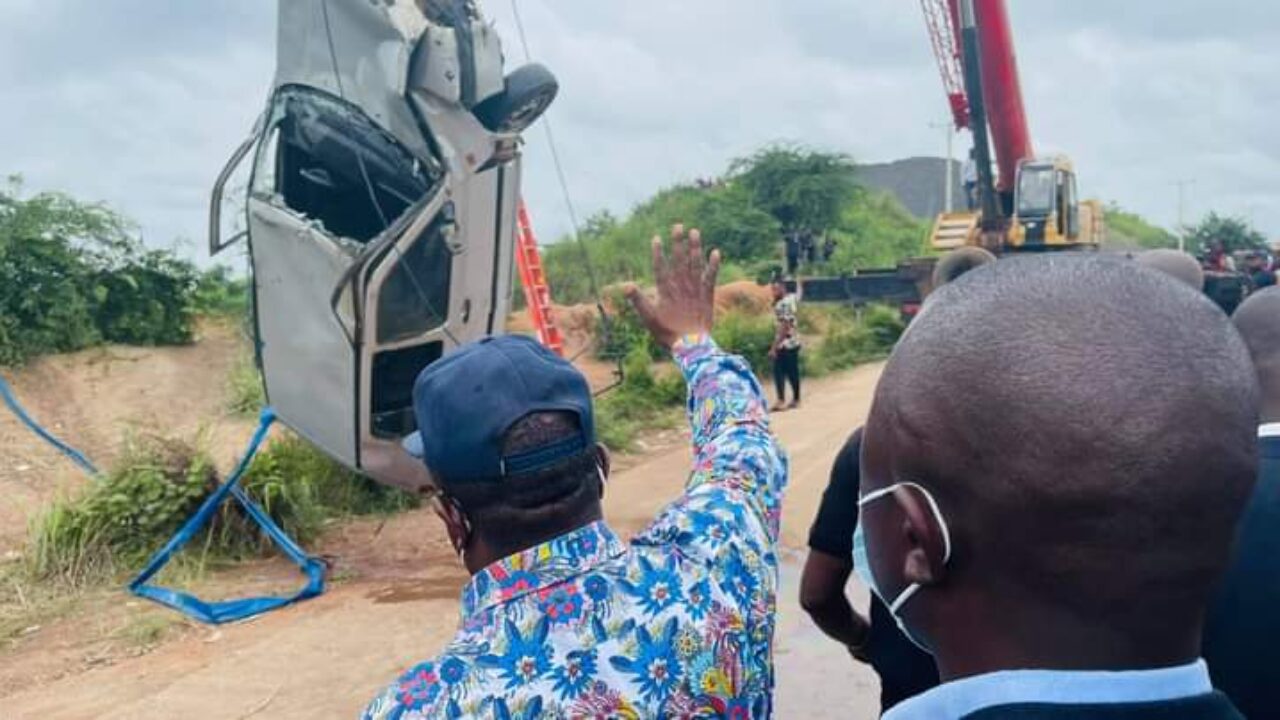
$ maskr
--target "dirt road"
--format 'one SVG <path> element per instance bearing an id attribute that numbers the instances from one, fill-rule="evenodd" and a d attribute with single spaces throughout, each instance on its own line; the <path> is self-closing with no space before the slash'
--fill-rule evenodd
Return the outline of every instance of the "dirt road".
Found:
<path id="1" fill-rule="evenodd" d="M 458 595 L 465 578 L 434 517 L 422 510 L 395 518 L 383 526 L 374 521 L 354 523 L 330 535 L 317 552 L 338 556 L 335 587 L 323 597 L 247 623 L 221 628 L 196 627 L 151 653 L 42 683 L 34 679 L 19 692 L 0 698 L 0 718 L 184 718 L 207 719 L 355 717 L 369 697 L 404 668 L 438 650 L 455 631 Z M 809 386 L 804 408 L 776 416 L 773 424 L 792 457 L 792 475 L 783 519 L 784 565 L 776 657 L 779 718 L 874 718 L 879 690 L 871 671 L 854 666 L 842 649 L 824 639 L 798 608 L 795 593 L 806 533 L 822 493 L 832 458 L 850 430 L 865 417 L 880 367 L 867 366 Z M 688 450 L 678 449 L 656 455 L 613 476 L 606 495 L 607 519 L 624 534 L 640 530 L 661 506 L 679 493 L 689 460 Z M 19 652 L 0 659 L 0 665 L 43 661 Z M 263 568 L 261 577 L 279 582 L 279 566 Z M 245 581 L 261 580 L 252 572 L 245 572 Z"/>

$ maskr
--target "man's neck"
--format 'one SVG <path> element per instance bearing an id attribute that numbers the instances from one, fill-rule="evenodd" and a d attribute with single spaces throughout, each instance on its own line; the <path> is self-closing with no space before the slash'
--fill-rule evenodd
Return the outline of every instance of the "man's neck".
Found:
<path id="1" fill-rule="evenodd" d="M 938 640 L 935 656 L 941 678 L 946 681 L 999 671 L 1024 669 L 1079 670 L 1135 670 L 1178 666 L 1195 660 L 1199 655 L 1200 622 L 1172 622 L 1162 625 L 1163 631 L 1136 632 L 1098 625 L 1096 619 L 1059 611 L 1028 612 L 1024 611 L 986 612 L 976 622 L 968 624 L 952 623 L 957 630 L 955 637 Z"/>

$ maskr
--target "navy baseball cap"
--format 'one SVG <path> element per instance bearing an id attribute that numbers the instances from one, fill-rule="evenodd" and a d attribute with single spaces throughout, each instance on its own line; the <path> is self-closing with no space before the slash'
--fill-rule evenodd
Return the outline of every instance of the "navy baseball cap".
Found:
<path id="1" fill-rule="evenodd" d="M 419 375 L 413 388 L 413 404 L 418 430 L 403 441 L 404 450 L 423 460 L 438 481 L 448 484 L 495 481 L 536 472 L 586 450 L 595 441 L 590 385 L 574 366 L 533 339 L 523 335 L 503 335 L 468 344 L 425 368 Z M 563 411 L 578 417 L 579 434 L 543 447 L 504 456 L 502 452 L 503 438 L 512 425 L 533 412 Z"/>

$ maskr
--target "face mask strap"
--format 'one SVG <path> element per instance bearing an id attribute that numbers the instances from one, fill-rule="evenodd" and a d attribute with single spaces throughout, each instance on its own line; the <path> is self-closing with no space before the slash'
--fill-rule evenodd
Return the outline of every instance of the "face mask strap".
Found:
<path id="1" fill-rule="evenodd" d="M 950 560 L 952 547 L 949 528 L 936 500 L 930 491 L 918 483 L 911 481 L 902 481 L 869 493 L 858 500 L 858 504 L 860 508 L 871 502 L 887 496 L 891 494 L 900 487 L 909 487 L 918 490 L 926 499 L 933 515 L 941 528 L 944 544 L 944 563 Z"/>
<path id="2" fill-rule="evenodd" d="M 899 610 L 912 596 L 918 592 L 921 587 L 918 583 L 912 583 L 899 594 L 888 606 L 890 613 L 896 616 Z"/>

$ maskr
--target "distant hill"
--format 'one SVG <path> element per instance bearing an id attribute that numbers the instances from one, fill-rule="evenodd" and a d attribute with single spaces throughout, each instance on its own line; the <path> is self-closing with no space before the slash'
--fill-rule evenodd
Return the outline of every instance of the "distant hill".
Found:
<path id="1" fill-rule="evenodd" d="M 896 196 L 909 212 L 922 219 L 931 220 L 942 210 L 945 194 L 944 179 L 945 159 L 932 157 L 915 157 L 887 163 L 858 165 L 858 181 L 869 187 L 886 191 Z M 952 161 L 953 187 L 953 207 L 964 208 L 963 189 L 960 183 L 960 161 Z"/>

